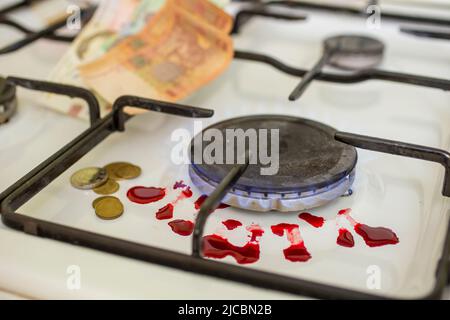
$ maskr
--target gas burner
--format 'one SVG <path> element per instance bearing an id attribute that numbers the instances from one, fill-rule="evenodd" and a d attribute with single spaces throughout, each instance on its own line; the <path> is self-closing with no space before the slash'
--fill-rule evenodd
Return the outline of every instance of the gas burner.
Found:
<path id="1" fill-rule="evenodd" d="M 371 37 L 352 35 L 342 35 L 331 37 L 325 40 L 324 45 L 324 51 L 331 53 L 330 57 L 327 63 L 332 66 L 346 70 L 356 71 L 369 69 L 379 65 L 382 60 L 385 47 L 381 41 Z"/>
<path id="2" fill-rule="evenodd" d="M 0 125 L 8 122 L 10 118 L 14 115 L 17 109 L 16 89 L 14 85 L 8 84 L 5 79 L 0 77 Z"/>
<path id="3" fill-rule="evenodd" d="M 284 212 L 303 210 L 323 205 L 345 194 L 351 188 L 355 175 L 354 171 L 357 160 L 357 153 L 354 147 L 334 140 L 335 129 L 321 123 L 306 119 L 279 115 L 257 115 L 230 119 L 213 125 L 205 129 L 202 134 L 211 129 L 220 130 L 225 137 L 227 129 L 241 129 L 245 131 L 249 129 L 268 129 L 279 129 L 279 169 L 276 175 L 261 175 L 260 170 L 263 166 L 258 159 L 258 164 L 250 164 L 245 173 L 234 186 L 223 202 L 234 207 L 263 212 L 274 210 Z M 197 138 L 196 136 L 190 145 L 191 157 L 190 175 L 193 182 L 203 194 L 211 194 L 232 168 L 234 164 L 217 164 L 195 163 L 194 150 L 203 150 L 209 143 Z M 234 144 L 234 155 L 237 151 L 237 144 L 227 139 L 227 145 Z"/>
<path id="4" fill-rule="evenodd" d="M 342 69 L 352 71 L 359 71 L 368 70 L 380 64 L 383 58 L 384 48 L 384 44 L 377 39 L 365 36 L 355 35 L 340 35 L 327 38 L 324 42 L 323 55 L 313 68 L 304 75 L 301 81 L 289 96 L 289 100 L 294 101 L 300 98 L 308 86 L 321 72 L 324 66 L 329 65 Z"/>

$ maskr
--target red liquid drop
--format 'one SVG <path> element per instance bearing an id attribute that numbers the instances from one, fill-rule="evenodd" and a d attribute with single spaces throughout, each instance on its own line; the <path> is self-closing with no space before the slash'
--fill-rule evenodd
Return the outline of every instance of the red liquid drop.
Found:
<path id="1" fill-rule="evenodd" d="M 310 254 L 307 250 L 303 242 L 301 242 L 301 243 L 293 245 L 283 250 L 284 255 L 287 260 L 294 262 L 305 262 L 312 258 Z"/>
<path id="2" fill-rule="evenodd" d="M 188 236 L 192 234 L 194 227 L 194 223 L 190 221 L 184 220 L 175 220 L 168 223 L 174 232 L 182 236 Z"/>
<path id="3" fill-rule="evenodd" d="M 297 226 L 299 225 L 293 224 L 282 223 L 277 225 L 271 226 L 271 229 L 274 234 L 279 236 L 283 236 L 285 230 L 288 232 L 293 232 L 291 231 L 299 227 Z"/>
<path id="4" fill-rule="evenodd" d="M 250 242 L 257 242 L 258 240 L 257 238 L 262 236 L 264 234 L 264 230 L 258 225 L 257 224 L 253 224 L 245 229 L 251 233 L 251 235 L 249 235 L 250 239 Z"/>
<path id="5" fill-rule="evenodd" d="M 325 221 L 324 218 L 313 215 L 305 212 L 306 213 L 301 213 L 299 216 L 299 218 L 307 222 L 316 228 L 318 228 L 322 227 Z"/>
<path id="6" fill-rule="evenodd" d="M 270 227 L 273 233 L 279 236 L 283 236 L 286 230 L 287 237 L 291 244 L 291 246 L 283 250 L 284 255 L 287 260 L 294 262 L 305 262 L 311 259 L 311 255 L 308 251 L 304 244 L 304 242 L 300 235 L 299 226 L 295 224 L 290 224 L 283 223 L 276 225 Z"/>
<path id="7" fill-rule="evenodd" d="M 192 197 L 193 193 L 191 189 L 189 188 L 191 187 L 187 187 L 187 189 L 183 190 L 182 193 L 185 198 L 189 198 Z"/>
<path id="8" fill-rule="evenodd" d="M 254 263 L 258 261 L 260 256 L 260 248 L 258 242 L 250 242 L 242 247 L 238 247 L 232 244 L 226 239 L 220 236 L 216 235 L 208 235 L 203 238 L 203 255 L 206 257 L 220 259 L 224 258 L 227 256 L 231 256 L 235 259 L 237 263 L 242 264 L 247 264 Z"/>
<path id="9" fill-rule="evenodd" d="M 173 216 L 174 206 L 170 203 L 165 206 L 159 209 L 157 213 L 156 214 L 156 218 L 159 220 L 164 220 L 173 218 Z"/>
<path id="10" fill-rule="evenodd" d="M 207 198 L 207 196 L 206 195 L 202 195 L 195 201 L 194 205 L 196 210 L 199 210 L 200 208 Z M 221 203 L 218 207 L 217 209 L 221 209 L 228 208 L 229 206 L 229 205 Z"/>
<path id="11" fill-rule="evenodd" d="M 242 224 L 240 221 L 239 221 L 231 219 L 224 221 L 221 223 L 229 230 L 233 230 L 243 225 Z"/>
<path id="12" fill-rule="evenodd" d="M 363 238 L 366 244 L 370 247 L 377 247 L 392 244 L 396 244 L 400 242 L 396 234 L 391 230 L 387 228 L 381 227 L 371 227 L 367 225 L 358 223 L 354 227 L 355 231 Z"/>
<path id="13" fill-rule="evenodd" d="M 127 195 L 130 201 L 141 204 L 146 204 L 156 202 L 164 198 L 166 194 L 165 188 L 145 187 L 141 186 L 137 186 L 132 188 L 128 190 Z"/>
<path id="14" fill-rule="evenodd" d="M 339 230 L 339 234 L 336 243 L 341 246 L 345 247 L 349 247 L 349 248 L 354 246 L 354 240 L 353 236 L 347 229 L 343 228 L 342 228 L 340 229 Z"/>
<path id="15" fill-rule="evenodd" d="M 351 211 L 351 209 L 342 209 L 344 210 L 340 210 L 338 213 L 338 215 L 346 215 L 350 213 Z"/>
<path id="16" fill-rule="evenodd" d="M 178 181 L 174 184 L 173 188 L 174 190 L 178 189 L 182 189 L 187 187 L 187 185 L 185 185 L 183 180 L 179 181 Z"/>

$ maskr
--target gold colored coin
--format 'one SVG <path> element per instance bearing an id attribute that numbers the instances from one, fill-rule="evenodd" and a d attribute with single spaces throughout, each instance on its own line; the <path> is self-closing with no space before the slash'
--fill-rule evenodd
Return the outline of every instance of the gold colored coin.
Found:
<path id="1" fill-rule="evenodd" d="M 98 217 L 105 220 L 111 220 L 119 218 L 123 213 L 124 209 L 123 205 L 119 199 L 115 197 L 103 197 L 103 199 L 100 199 L 96 202 L 95 207 L 95 212 Z"/>
<path id="2" fill-rule="evenodd" d="M 141 168 L 137 166 L 130 163 L 124 162 L 116 162 L 107 165 L 103 168 L 107 171 L 109 177 L 112 179 L 117 180 L 132 179 L 136 178 L 141 175 Z"/>
<path id="3" fill-rule="evenodd" d="M 140 167 L 130 164 L 129 165 L 125 165 L 118 167 L 116 171 L 116 175 L 124 179 L 132 179 L 136 178 L 140 176 L 142 171 Z"/>
<path id="4" fill-rule="evenodd" d="M 114 180 L 110 178 L 104 184 L 100 186 L 93 189 L 95 193 L 99 194 L 100 195 L 109 195 L 113 194 L 118 191 L 120 187 L 118 183 Z"/>
<path id="5" fill-rule="evenodd" d="M 115 197 L 107 196 L 101 196 L 103 197 L 99 197 L 95 199 L 92 203 L 92 206 L 95 210 L 96 205 L 102 200 L 109 198 L 113 198 Z"/>
<path id="6" fill-rule="evenodd" d="M 104 168 L 108 174 L 108 176 L 112 179 L 117 180 L 121 180 L 124 179 L 117 175 L 117 169 L 120 167 L 126 165 L 124 166 L 131 165 L 131 164 L 124 162 L 114 162 L 116 163 L 111 163 L 105 166 L 104 167 Z"/>
<path id="7" fill-rule="evenodd" d="M 85 168 L 78 171 L 74 173 L 71 177 L 70 181 L 72 186 L 78 189 L 85 190 L 90 190 L 99 186 L 105 183 L 108 179 L 108 175 L 105 169 L 93 167 L 88 167 L 90 168 Z"/>

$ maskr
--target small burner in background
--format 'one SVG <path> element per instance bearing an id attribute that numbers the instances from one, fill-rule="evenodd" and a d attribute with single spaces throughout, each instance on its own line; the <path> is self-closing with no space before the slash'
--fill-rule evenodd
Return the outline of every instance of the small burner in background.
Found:
<path id="1" fill-rule="evenodd" d="M 383 43 L 377 39 L 365 36 L 352 36 L 345 35 L 341 36 L 337 36 L 326 39 L 324 46 L 324 51 L 332 53 L 327 63 L 332 66 L 342 69 L 356 71 L 369 69 L 379 65 L 382 61 L 385 47 Z"/>
<path id="2" fill-rule="evenodd" d="M 11 117 L 15 114 L 17 107 L 16 90 L 15 86 L 7 83 L 5 79 L 0 77 L 0 125 L 8 122 Z"/>
<path id="3" fill-rule="evenodd" d="M 203 131 L 203 134 L 210 129 L 220 130 L 225 138 L 227 129 L 241 129 L 245 131 L 249 129 L 279 129 L 279 169 L 276 175 L 261 175 L 261 167 L 267 167 L 260 164 L 250 164 L 245 172 L 222 202 L 234 207 L 262 212 L 274 210 L 284 212 L 303 210 L 321 206 L 347 193 L 351 187 L 354 179 L 357 154 L 355 147 L 334 140 L 335 129 L 321 123 L 310 120 L 288 116 L 272 115 L 257 115 L 230 119 L 213 125 Z M 217 164 L 195 163 L 195 150 L 204 150 L 210 143 L 194 137 L 190 147 L 190 155 L 191 159 L 190 174 L 193 184 L 204 194 L 210 195 L 234 166 L 234 164 Z M 237 151 L 237 143 L 234 143 L 234 155 Z"/>
<path id="4" fill-rule="evenodd" d="M 349 35 L 341 35 L 328 38 L 325 40 L 324 45 L 323 54 L 321 58 L 311 70 L 304 75 L 301 81 L 289 96 L 289 100 L 294 101 L 300 98 L 308 86 L 321 71 L 325 65 L 330 65 L 344 70 L 357 71 L 366 70 L 374 67 L 380 64 L 383 58 L 385 45 L 377 39 L 365 36 Z"/>

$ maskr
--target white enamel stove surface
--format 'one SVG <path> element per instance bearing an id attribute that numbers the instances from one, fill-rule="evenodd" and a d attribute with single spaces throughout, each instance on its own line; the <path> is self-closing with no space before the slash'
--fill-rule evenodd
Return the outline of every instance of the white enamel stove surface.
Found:
<path id="1" fill-rule="evenodd" d="M 439 165 L 360 150 L 353 197 L 339 199 L 330 205 L 310 212 L 328 219 L 323 229 L 316 229 L 297 219 L 297 214 L 255 213 L 230 208 L 216 211 L 208 221 L 205 234 L 218 233 L 225 235 L 236 245 L 243 245 L 247 239 L 245 228 L 227 231 L 220 222 L 232 218 L 242 221 L 245 227 L 256 222 L 266 231 L 261 238 L 261 260 L 249 267 L 393 297 L 419 297 L 428 293 L 433 286 L 435 266 L 441 252 L 448 219 L 449 201 L 441 196 L 443 170 Z M 18 211 L 24 214 L 87 230 L 189 254 L 190 238 L 173 234 L 165 221 L 156 221 L 154 213 L 177 195 L 171 191 L 166 199 L 155 204 L 139 205 L 129 202 L 125 195 L 129 187 L 137 185 L 171 187 L 175 180 L 189 181 L 186 165 L 175 166 L 170 160 L 172 130 L 179 128 L 193 129 L 192 120 L 150 113 L 130 120 L 125 133 L 112 135 Z M 231 117 L 262 113 L 284 114 L 305 117 L 324 122 L 341 130 L 449 149 L 450 97 L 441 91 L 376 81 L 355 85 L 338 85 L 315 82 L 297 103 L 287 102 L 287 95 L 300 79 L 285 75 L 265 65 L 236 60 L 225 74 L 186 102 L 216 110 L 214 118 L 203 121 L 203 126 Z M 0 289 L 26 296 L 44 298 L 66 297 L 153 298 L 283 298 L 290 296 L 282 294 L 192 274 L 25 235 L 2 227 L 0 231 Z M 294 66 L 311 67 L 321 50 L 320 39 L 338 33 L 366 30 L 360 20 L 315 14 L 307 23 L 277 22 L 255 19 L 242 30 L 242 35 L 235 38 L 236 48 L 269 54 Z M 17 122 L 36 111 L 45 121 L 43 128 L 9 149 L 16 154 L 14 167 L 1 153 L 2 176 L 7 175 L 1 186 L 6 187 L 81 131 L 86 124 L 39 109 L 34 110 L 33 100 L 21 104 L 24 113 L 16 118 Z M 143 167 L 143 175 L 135 181 L 122 182 L 118 195 L 125 205 L 125 215 L 118 220 L 106 222 L 97 219 L 90 205 L 96 194 L 73 189 L 69 183 L 70 174 L 84 166 L 101 165 L 118 160 L 131 161 Z M 383 68 L 446 78 L 450 76 L 449 59 L 450 45 L 445 42 L 417 39 L 398 34 L 393 27 L 385 23 L 382 30 L 373 33 L 388 44 Z M 335 218 L 338 210 L 352 207 L 354 219 L 366 224 L 391 228 L 400 238 L 399 245 L 368 249 L 360 238 L 354 234 L 356 245 L 352 250 L 335 245 L 337 233 Z M 281 222 L 298 224 L 312 258 L 308 263 L 293 263 L 285 260 L 281 251 L 289 245 L 285 237 L 276 237 L 270 230 L 270 226 Z M 66 268 L 71 265 L 80 265 L 82 273 L 82 287 L 80 291 L 69 291 L 66 286 Z M 194 197 L 176 205 L 174 219 L 193 219 L 195 212 L 192 201 L 199 195 L 194 186 Z M 367 267 L 377 265 L 382 273 L 381 289 L 374 292 L 366 288 Z M 0 57 L 3 73 L 25 76 L 30 74 L 31 67 L 19 69 L 10 62 L 18 57 Z M 38 58 L 35 54 L 41 43 L 21 52 L 30 63 Z M 43 69 L 32 76 L 44 77 Z M 222 262 L 235 263 L 231 257 Z M 36 121 L 27 120 L 32 128 Z M 46 134 L 56 140 L 52 144 Z"/>

